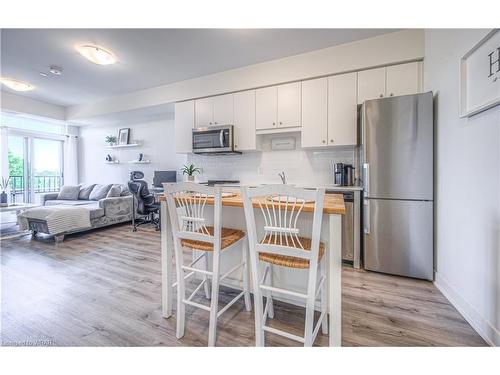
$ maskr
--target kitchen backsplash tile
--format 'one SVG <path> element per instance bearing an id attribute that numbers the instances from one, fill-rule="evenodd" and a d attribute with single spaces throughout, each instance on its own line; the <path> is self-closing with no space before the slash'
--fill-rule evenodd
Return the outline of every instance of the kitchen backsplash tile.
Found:
<path id="1" fill-rule="evenodd" d="M 262 151 L 254 152 L 245 152 L 241 155 L 212 156 L 202 155 L 188 155 L 188 161 L 202 168 L 204 172 L 196 178 L 201 181 L 212 179 L 239 179 L 242 184 L 271 183 L 281 183 L 278 173 L 284 170 L 288 183 L 301 184 L 329 184 L 333 183 L 333 163 L 338 162 L 356 164 L 356 156 L 357 152 L 355 147 L 341 147 L 322 150 L 310 150 L 302 149 L 298 146 L 295 150 L 279 151 L 271 150 L 271 140 L 274 136 L 259 136 L 260 147 Z M 299 135 L 296 144 L 300 145 L 300 137 Z"/>

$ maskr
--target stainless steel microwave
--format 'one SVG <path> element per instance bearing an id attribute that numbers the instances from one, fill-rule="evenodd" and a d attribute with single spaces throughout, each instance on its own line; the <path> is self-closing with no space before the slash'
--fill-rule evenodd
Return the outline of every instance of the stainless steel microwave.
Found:
<path id="1" fill-rule="evenodd" d="M 192 129 L 192 152 L 196 154 L 221 155 L 234 154 L 242 154 L 234 150 L 234 129 L 233 125 L 226 125 L 222 126 L 215 126 Z"/>

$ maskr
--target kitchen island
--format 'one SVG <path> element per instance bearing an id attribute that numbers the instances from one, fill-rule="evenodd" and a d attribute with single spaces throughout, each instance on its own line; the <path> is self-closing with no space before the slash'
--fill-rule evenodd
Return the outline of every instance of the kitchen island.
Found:
<path id="1" fill-rule="evenodd" d="M 345 206 L 342 194 L 325 194 L 321 240 L 325 242 L 327 249 L 326 253 L 328 296 L 329 326 L 329 346 L 341 346 L 341 276 L 342 254 L 341 248 L 342 240 L 342 217 L 345 213 Z M 160 197 L 161 204 L 161 239 L 162 273 L 162 316 L 168 318 L 172 315 L 173 297 L 173 261 L 174 257 L 173 240 L 170 219 L 168 213 L 166 200 L 164 196 Z M 243 201 L 236 190 L 234 196 L 222 198 L 223 212 L 223 226 L 242 229 L 246 230 L 243 208 Z M 298 274 L 289 274 L 293 271 L 278 269 L 277 281 L 292 287 L 305 284 L 306 279 Z M 302 226 L 306 227 L 312 224 L 312 213 L 314 209 L 313 204 L 306 204 L 302 210 L 305 214 Z M 213 200 L 209 199 L 206 205 L 213 205 Z M 221 261 L 221 268 L 225 260 L 222 256 Z M 259 208 L 258 203 L 254 208 Z"/>

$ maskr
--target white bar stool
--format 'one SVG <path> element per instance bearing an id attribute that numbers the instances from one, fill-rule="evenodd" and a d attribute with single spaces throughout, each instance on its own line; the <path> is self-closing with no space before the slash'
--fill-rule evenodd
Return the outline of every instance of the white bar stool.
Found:
<path id="1" fill-rule="evenodd" d="M 249 279 L 248 250 L 246 232 L 236 229 L 222 228 L 222 195 L 220 187 L 209 187 L 189 182 L 183 182 L 166 186 L 165 191 L 172 228 L 176 266 L 177 286 L 177 338 L 183 337 L 185 329 L 185 305 L 193 306 L 210 312 L 208 346 L 214 346 L 216 341 L 216 329 L 218 317 L 226 311 L 238 300 L 244 296 L 246 310 L 251 311 L 251 305 L 249 287 Z M 242 287 L 243 291 L 221 309 L 218 310 L 219 282 L 241 268 L 243 268 Z M 234 247 L 238 244 L 242 244 L 242 261 L 221 276 L 220 272 L 220 253 Z M 185 281 L 195 274 L 203 274 L 203 279 L 186 300 L 185 292 Z M 204 252 L 197 257 L 186 267 L 183 263 L 183 248 L 188 248 Z M 213 226 L 208 226 L 204 213 L 205 205 L 209 199 L 214 201 L 214 209 Z M 195 295 L 204 286 L 205 296 L 211 299 L 210 307 L 192 300 Z M 213 253 L 213 260 L 212 271 L 209 271 L 208 262 L 208 253 Z M 204 259 L 204 269 L 194 267 L 202 259 Z M 212 278 L 212 287 L 211 294 L 208 278 Z"/>
<path id="2" fill-rule="evenodd" d="M 326 277 L 325 260 L 325 245 L 320 240 L 320 236 L 325 189 L 310 190 L 297 188 L 289 185 L 269 185 L 255 188 L 243 187 L 242 193 L 250 247 L 250 257 L 252 268 L 255 314 L 256 346 L 265 346 L 265 332 L 277 334 L 302 343 L 306 346 L 312 346 L 321 325 L 323 334 L 328 334 Z M 273 301 L 272 297 L 273 293 L 280 293 L 296 299 L 306 303 L 305 332 L 304 338 L 266 325 L 267 318 L 274 318 Z M 272 273 L 272 266 L 288 267 L 308 271 L 307 293 L 287 290 L 273 286 Z M 313 220 L 311 238 L 304 237 L 297 227 L 298 218 L 306 204 L 314 204 Z M 321 313 L 318 322 L 314 325 L 315 300 L 320 296 Z M 262 224 L 257 232 L 255 208 L 259 208 L 263 219 L 258 221 Z M 259 272 L 260 261 L 265 263 L 263 275 Z M 266 296 L 266 305 L 263 309 L 262 293 Z M 258 238 L 258 233 L 264 235 Z"/>

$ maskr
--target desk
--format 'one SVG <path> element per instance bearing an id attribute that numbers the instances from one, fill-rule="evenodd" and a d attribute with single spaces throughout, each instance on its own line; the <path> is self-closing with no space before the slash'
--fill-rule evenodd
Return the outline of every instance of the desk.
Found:
<path id="1" fill-rule="evenodd" d="M 342 194 L 325 194 L 323 214 L 323 221 L 327 220 L 327 232 L 328 250 L 326 254 L 328 286 L 329 328 L 329 342 L 330 346 L 341 346 L 341 275 L 342 253 L 341 249 L 342 237 L 342 227 L 341 223 L 342 215 L 345 214 L 345 206 Z M 166 199 L 163 195 L 160 199 L 161 203 L 161 246 L 162 280 L 162 313 L 163 317 L 168 318 L 172 315 L 173 297 L 173 260 L 174 254 L 172 233 L 170 220 L 167 209 Z M 222 203 L 223 207 L 234 207 L 243 209 L 243 202 L 239 194 L 232 197 L 223 198 Z M 313 204 L 306 204 L 303 209 L 304 212 L 313 212 Z M 206 205 L 213 205 L 213 199 L 208 199 Z M 326 235 L 322 232 L 322 236 Z"/>

